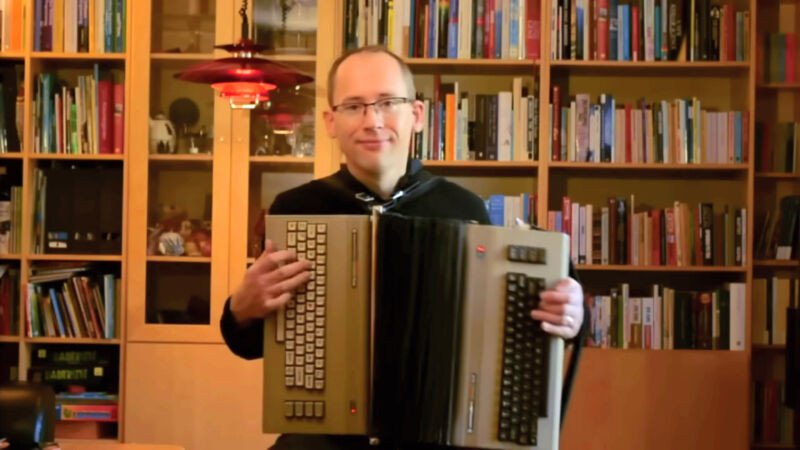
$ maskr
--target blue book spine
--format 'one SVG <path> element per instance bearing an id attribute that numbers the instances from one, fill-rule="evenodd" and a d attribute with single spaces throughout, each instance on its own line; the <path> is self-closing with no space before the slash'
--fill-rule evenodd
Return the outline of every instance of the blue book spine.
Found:
<path id="1" fill-rule="evenodd" d="M 115 47 L 114 44 L 113 22 L 114 16 L 114 1 L 106 1 L 104 7 L 105 5 L 104 16 L 104 30 L 102 30 L 104 34 L 104 42 L 105 46 L 104 51 L 107 52 L 112 52 Z"/>
<path id="2" fill-rule="evenodd" d="M 429 33 L 428 58 L 437 58 L 436 35 L 436 24 L 438 20 L 438 4 L 437 0 L 433 0 L 430 4 L 429 13 L 429 23 L 428 21 Z"/>
<path id="3" fill-rule="evenodd" d="M 600 158 L 601 162 L 609 162 L 613 161 L 612 157 L 612 153 L 614 134 L 614 107 L 613 98 L 608 94 L 603 94 L 601 98 L 601 149 Z"/>
<path id="4" fill-rule="evenodd" d="M 448 58 L 453 59 L 458 58 L 458 30 L 459 24 L 458 22 L 459 0 L 450 0 L 450 14 L 448 32 Z"/>
<path id="5" fill-rule="evenodd" d="M 618 50 L 618 0 L 609 0 L 609 60 L 619 60 Z"/>
<path id="6" fill-rule="evenodd" d="M 687 125 L 686 129 L 687 141 L 687 153 L 688 151 L 687 162 L 691 163 L 695 162 L 694 153 L 694 147 L 693 145 L 694 141 L 693 136 L 695 126 L 694 121 L 694 112 L 691 100 L 685 100 L 684 104 L 686 111 Z"/>
<path id="7" fill-rule="evenodd" d="M 654 20 L 655 24 L 654 31 L 654 48 L 655 52 L 654 55 L 654 59 L 657 61 L 661 60 L 661 37 L 662 35 L 660 31 L 661 23 L 661 9 L 660 5 L 656 5 L 654 9 Z"/>
<path id="8" fill-rule="evenodd" d="M 499 0 L 494 8 L 496 8 L 495 15 L 495 33 L 494 37 L 495 41 L 495 59 L 502 59 L 502 33 L 506 30 L 503 30 L 502 23 L 502 7 L 498 6 L 499 4 Z"/>
<path id="9" fill-rule="evenodd" d="M 520 51 L 519 32 L 520 28 L 519 17 L 519 0 L 510 0 L 509 34 L 510 33 L 509 39 L 510 57 L 516 58 L 520 58 Z"/>
<path id="10" fill-rule="evenodd" d="M 41 32 L 42 10 L 44 6 L 44 0 L 35 0 L 35 4 L 34 8 L 35 12 L 34 25 L 34 51 L 41 51 Z"/>
<path id="11" fill-rule="evenodd" d="M 504 226 L 504 201 L 505 199 L 504 195 L 494 194 L 490 195 L 489 202 L 489 216 L 491 224 L 497 226 Z"/>
<path id="12" fill-rule="evenodd" d="M 51 302 L 55 313 L 57 323 L 59 330 L 60 336 L 67 336 L 65 329 L 56 292 L 54 288 L 50 288 L 49 290 Z"/>
<path id="13" fill-rule="evenodd" d="M 528 194 L 522 194 L 522 196 L 523 206 L 522 204 L 523 214 L 522 219 L 528 224 L 532 223 L 530 219 L 529 221 L 530 212 L 529 203 L 530 195 Z"/>
<path id="14" fill-rule="evenodd" d="M 416 14 L 416 1 L 412 0 L 410 1 L 409 40 L 409 52 L 407 56 L 411 58 L 414 57 L 414 53 L 416 46 L 416 29 L 417 25 Z"/>
<path id="15" fill-rule="evenodd" d="M 743 163 L 742 133 L 742 115 L 741 111 L 737 111 L 734 113 L 735 121 L 735 131 L 734 135 L 735 143 L 735 163 Z"/>
<path id="16" fill-rule="evenodd" d="M 555 216 L 555 231 L 562 232 L 562 222 L 563 218 L 562 215 L 562 211 L 556 211 Z"/>
<path id="17" fill-rule="evenodd" d="M 584 23 L 584 11 L 583 7 L 577 7 L 576 12 L 576 43 L 576 55 L 577 59 L 584 59 L 584 51 L 587 51 L 583 47 Z"/>
<path id="18" fill-rule="evenodd" d="M 619 31 L 622 35 L 622 60 L 627 61 L 631 61 L 631 37 L 630 5 L 626 4 L 622 5 L 622 26 Z"/>
<path id="19" fill-rule="evenodd" d="M 123 22 L 125 17 L 125 0 L 115 0 L 117 1 L 115 9 L 115 36 L 116 52 L 120 53 L 124 53 L 124 26 Z"/>

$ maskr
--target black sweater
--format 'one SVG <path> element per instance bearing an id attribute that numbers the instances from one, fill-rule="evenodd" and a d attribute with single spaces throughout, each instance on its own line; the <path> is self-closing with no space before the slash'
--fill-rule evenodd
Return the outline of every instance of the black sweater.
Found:
<path id="1" fill-rule="evenodd" d="M 364 201 L 356 198 L 355 194 L 364 193 L 375 198 L 379 198 L 344 168 L 331 176 L 313 181 L 279 194 L 269 209 L 269 214 L 307 214 L 311 215 L 338 214 L 368 214 L 369 210 Z M 393 211 L 402 215 L 438 218 L 445 218 L 472 221 L 482 224 L 491 224 L 483 199 L 454 183 L 441 179 L 425 185 L 428 190 L 400 203 Z M 255 359 L 263 356 L 263 321 L 254 321 L 245 326 L 238 325 L 230 310 L 230 297 L 226 302 L 220 324 L 223 337 L 231 351 L 242 358 Z M 285 450 L 292 449 L 376 449 L 367 445 L 366 438 L 358 436 L 322 436 L 282 435 L 273 449 Z M 414 189 L 433 178 L 431 174 L 422 168 L 422 164 L 416 160 L 411 160 L 408 165 L 407 172 L 399 181 L 396 191 Z M 570 264 L 570 276 L 577 279 L 574 269 Z M 414 448 L 435 448 L 419 446 Z"/>

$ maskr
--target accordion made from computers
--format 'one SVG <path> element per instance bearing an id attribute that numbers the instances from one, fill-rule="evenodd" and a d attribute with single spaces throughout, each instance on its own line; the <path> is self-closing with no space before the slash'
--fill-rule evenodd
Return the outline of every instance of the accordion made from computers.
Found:
<path id="1" fill-rule="evenodd" d="M 517 448 L 558 449 L 564 348 L 564 340 L 546 335 L 529 314 L 539 302 L 539 293 L 568 275 L 568 237 L 562 233 L 481 225 L 461 221 L 376 213 L 370 215 L 267 215 L 265 234 L 279 248 L 289 248 L 312 263 L 312 277 L 279 312 L 265 319 L 264 352 L 263 432 L 275 433 L 368 435 L 383 441 L 504 449 Z"/>

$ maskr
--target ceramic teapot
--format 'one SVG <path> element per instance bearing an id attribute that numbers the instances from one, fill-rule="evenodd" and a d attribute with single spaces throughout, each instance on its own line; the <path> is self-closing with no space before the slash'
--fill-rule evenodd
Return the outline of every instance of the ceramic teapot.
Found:
<path id="1" fill-rule="evenodd" d="M 173 154 L 176 150 L 176 132 L 173 125 L 164 115 L 159 113 L 153 118 L 149 119 L 149 147 L 150 153 L 167 154 Z"/>

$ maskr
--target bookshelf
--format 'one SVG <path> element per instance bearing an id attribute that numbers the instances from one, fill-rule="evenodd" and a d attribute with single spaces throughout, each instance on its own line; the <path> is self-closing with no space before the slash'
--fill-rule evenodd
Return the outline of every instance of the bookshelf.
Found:
<path id="1" fill-rule="evenodd" d="M 21 188 L 20 202 L 15 206 L 19 215 L 18 232 L 18 250 L 0 255 L 2 266 L 12 268 L 18 273 L 16 289 L 11 293 L 13 332 L 0 336 L 0 382 L 31 380 L 53 363 L 43 358 L 43 353 L 78 354 L 82 352 L 97 352 L 108 356 L 106 363 L 94 360 L 91 364 L 107 373 L 99 389 L 118 395 L 119 420 L 90 427 L 69 427 L 63 420 L 57 424 L 56 439 L 82 435 L 84 439 L 114 442 L 122 440 L 124 429 L 124 400 L 125 323 L 127 248 L 127 168 L 129 141 L 120 128 L 118 142 L 100 141 L 100 126 L 113 137 L 114 82 L 119 84 L 120 124 L 128 124 L 130 52 L 108 53 L 97 51 L 93 42 L 88 52 L 36 51 L 33 44 L 36 33 L 34 12 L 43 2 L 25 1 L 13 2 L 16 15 L 10 32 L 20 34 L 12 52 L 4 45 L 0 51 L 0 67 L 15 67 L 18 72 L 18 92 L 16 117 L 24 120 L 17 127 L 20 145 L 0 154 L 3 180 Z M 113 203 L 121 205 L 117 211 L 106 211 L 105 215 L 118 220 L 120 229 L 115 229 L 118 249 L 114 250 L 85 247 L 68 253 L 36 250 L 34 237 L 37 191 L 36 172 L 70 168 L 106 171 L 115 186 Z M 114 304 L 113 335 L 100 339 L 102 329 L 110 330 L 109 317 L 94 316 L 94 332 L 89 333 L 87 316 L 77 318 L 82 337 L 74 337 L 78 332 L 74 325 L 66 325 L 69 337 L 65 337 L 59 329 L 50 332 L 42 325 L 43 336 L 32 337 L 26 318 L 26 307 L 29 303 L 28 287 L 48 284 L 36 280 L 32 272 L 56 264 L 88 263 L 91 269 L 78 275 L 110 274 L 119 288 L 116 294 L 104 291 L 101 296 Z M 70 154 L 65 148 L 52 147 L 49 154 L 40 144 L 42 118 L 38 117 L 37 101 L 50 103 L 53 113 L 65 111 L 57 108 L 54 97 L 47 97 L 39 90 L 42 74 L 48 74 L 65 83 L 58 93 L 75 95 L 81 78 L 87 82 L 83 106 L 87 112 L 86 122 L 92 131 L 82 138 L 97 143 Z M 101 307 L 81 302 L 92 299 L 88 296 L 75 300 L 74 306 L 99 314 Z M 130 42 L 128 30 L 117 30 L 117 39 Z M 68 181 L 78 183 L 85 172 L 74 172 Z M 119 11 L 118 17 L 124 21 L 130 16 L 129 11 Z M 109 102 L 110 110 L 97 107 L 101 100 Z M 53 310 L 49 300 L 36 308 L 44 315 L 45 303 Z M 98 112 L 94 119 L 87 113 L 91 107 Z M 61 316 L 67 322 L 69 314 L 65 311 Z M 114 151 L 114 144 L 119 144 L 119 152 Z"/>
<path id="2" fill-rule="evenodd" d="M 766 218 L 784 217 L 781 201 L 783 197 L 800 195 L 800 171 L 796 166 L 800 150 L 793 148 L 795 169 L 780 160 L 785 154 L 781 149 L 793 135 L 791 130 L 782 131 L 781 127 L 800 122 L 800 91 L 798 91 L 797 56 L 787 43 L 800 33 L 800 4 L 795 1 L 760 2 L 756 26 L 757 51 L 756 82 L 756 127 L 761 129 L 762 140 L 755 143 L 754 153 L 758 162 L 755 169 L 756 221 L 763 223 L 754 242 L 753 254 L 757 259 L 754 266 L 752 311 L 753 319 L 753 360 L 751 368 L 751 388 L 755 393 L 751 408 L 753 419 L 750 441 L 753 449 L 792 448 L 800 436 L 791 436 L 793 427 L 798 421 L 796 414 L 789 413 L 770 402 L 770 388 L 779 393 L 785 381 L 786 348 L 780 325 L 774 324 L 785 320 L 785 314 L 780 313 L 788 296 L 784 289 L 800 277 L 800 260 L 795 253 L 790 260 L 776 260 L 774 245 L 780 244 L 777 234 L 773 243 Z M 772 311 L 772 326 L 767 319 L 768 337 L 756 333 L 763 325 L 765 311 Z M 762 238 L 769 243 L 760 245 Z"/>

